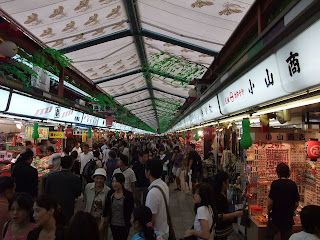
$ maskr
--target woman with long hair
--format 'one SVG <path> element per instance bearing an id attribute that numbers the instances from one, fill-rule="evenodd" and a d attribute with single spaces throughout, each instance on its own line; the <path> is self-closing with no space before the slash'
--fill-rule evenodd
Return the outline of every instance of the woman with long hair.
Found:
<path id="1" fill-rule="evenodd" d="M 174 147 L 174 153 L 172 157 L 173 165 L 173 167 L 172 172 L 176 179 L 176 183 L 177 187 L 175 190 L 181 191 L 181 183 L 180 176 L 182 167 L 183 155 L 180 150 L 179 146 L 175 146 L 177 147 Z"/>
<path id="2" fill-rule="evenodd" d="M 34 199 L 38 194 L 38 173 L 37 169 L 31 166 L 31 164 L 33 160 L 33 153 L 30 149 L 20 155 L 12 170 L 12 177 L 15 178 L 16 184 L 16 192 L 23 192 L 27 193 L 33 197 Z"/>
<path id="3" fill-rule="evenodd" d="M 163 238 L 156 232 L 155 232 L 152 226 L 152 214 L 151 209 L 145 206 L 140 206 L 136 208 L 133 211 L 130 222 L 133 227 L 135 235 L 133 236 L 132 240 L 160 240 Z"/>
<path id="4" fill-rule="evenodd" d="M 37 227 L 37 225 L 31 222 L 29 217 L 32 211 L 33 205 L 33 200 L 31 196 L 25 193 L 17 193 L 10 202 L 9 208 L 12 220 L 8 222 L 4 225 L 3 236 L 3 240 L 15 240 L 17 239 L 22 240 L 26 240 L 29 232 Z"/>
<path id="5" fill-rule="evenodd" d="M 215 217 L 216 215 L 214 209 L 214 196 L 212 188 L 209 184 L 205 183 L 200 183 L 195 186 L 193 190 L 194 197 L 194 211 L 196 215 L 194 223 L 193 228 L 186 231 L 184 237 L 187 239 L 202 239 L 209 240 L 215 221 Z"/>
<path id="6" fill-rule="evenodd" d="M 28 235 L 27 240 L 63 240 L 64 238 L 64 227 L 63 227 L 66 223 L 65 217 L 63 215 L 61 211 L 61 207 L 57 205 L 57 203 L 54 198 L 50 195 L 45 194 L 40 196 L 36 199 L 33 207 L 34 211 L 33 216 L 36 223 L 38 227 L 31 231 Z"/>
<path id="7" fill-rule="evenodd" d="M 134 200 L 133 193 L 129 191 L 124 188 L 125 180 L 125 176 L 121 173 L 115 173 L 112 179 L 113 190 L 109 191 L 107 195 L 105 207 L 103 213 L 99 227 L 99 229 L 101 232 L 107 219 L 110 223 L 110 225 L 113 237 L 114 240 L 123 240 L 128 238 L 129 231 L 131 226 L 130 221 L 131 215 L 134 208 Z"/>
<path id="8" fill-rule="evenodd" d="M 69 240 L 99 240 L 99 234 L 98 225 L 94 217 L 89 213 L 81 211 L 79 211 L 72 217 L 67 231 L 66 232 L 66 239 Z"/>
<path id="9" fill-rule="evenodd" d="M 228 236 L 233 232 L 232 221 L 233 223 L 234 218 L 240 217 L 243 215 L 243 211 L 238 211 L 231 213 L 229 212 L 230 206 L 227 197 L 227 189 L 229 185 L 229 177 L 228 173 L 222 171 L 217 173 L 214 179 L 213 186 L 215 197 L 215 207 L 217 211 L 218 215 L 218 219 L 217 224 L 215 228 L 215 240 L 227 240 Z"/>

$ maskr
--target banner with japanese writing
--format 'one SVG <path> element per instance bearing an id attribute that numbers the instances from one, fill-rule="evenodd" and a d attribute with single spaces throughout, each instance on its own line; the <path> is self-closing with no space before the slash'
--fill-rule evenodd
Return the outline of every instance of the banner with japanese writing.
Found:
<path id="1" fill-rule="evenodd" d="M 39 138 L 37 139 L 42 140 L 47 140 L 49 135 L 49 128 L 47 127 L 40 127 L 38 128 Z M 33 126 L 26 126 L 25 129 L 25 135 L 24 139 L 27 140 L 32 140 Z"/>

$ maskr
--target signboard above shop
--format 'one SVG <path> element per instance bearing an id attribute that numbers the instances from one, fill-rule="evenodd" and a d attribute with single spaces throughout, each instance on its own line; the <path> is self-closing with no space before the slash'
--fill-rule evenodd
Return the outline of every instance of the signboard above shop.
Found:
<path id="1" fill-rule="evenodd" d="M 52 104 L 48 102 L 42 101 L 29 97 L 15 93 L 13 92 L 8 113 L 16 114 L 31 117 L 35 117 L 45 119 L 56 120 L 65 122 L 76 123 L 81 123 L 83 113 L 73 110 L 58 106 L 59 105 Z"/>

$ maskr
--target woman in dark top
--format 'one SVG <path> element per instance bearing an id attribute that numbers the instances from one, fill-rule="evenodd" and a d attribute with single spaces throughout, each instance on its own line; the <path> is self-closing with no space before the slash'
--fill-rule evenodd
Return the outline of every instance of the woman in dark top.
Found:
<path id="1" fill-rule="evenodd" d="M 30 164 L 32 163 L 33 159 L 33 153 L 30 149 L 20 155 L 12 170 L 12 177 L 15 178 L 16 182 L 16 192 L 23 192 L 27 193 L 33 197 L 34 199 L 38 194 L 38 173 L 37 169 L 32 167 Z"/>
<path id="2" fill-rule="evenodd" d="M 298 190 L 296 183 L 288 179 L 290 175 L 290 171 L 288 165 L 284 163 L 279 163 L 276 169 L 279 179 L 272 182 L 267 206 L 267 210 L 269 217 L 268 225 L 267 230 L 267 238 L 275 240 L 288 240 L 290 237 L 293 224 L 294 226 L 293 216 L 294 212 L 299 205 L 300 198 Z"/>
<path id="3" fill-rule="evenodd" d="M 232 223 L 234 219 L 234 218 L 243 216 L 243 211 L 239 211 L 231 213 L 229 211 L 230 208 L 227 197 L 227 190 L 229 183 L 229 177 L 228 173 L 222 171 L 217 173 L 214 179 L 213 187 L 215 196 L 215 207 L 218 214 L 218 220 L 215 229 L 215 240 L 227 240 L 228 236 L 233 232 Z"/>
<path id="4" fill-rule="evenodd" d="M 99 227 L 99 230 L 102 231 L 103 227 L 107 218 L 110 223 L 111 229 L 114 240 L 123 240 L 128 238 L 129 230 L 131 226 L 130 221 L 131 217 L 134 207 L 134 198 L 132 193 L 124 188 L 125 178 L 122 173 L 117 173 L 112 177 L 112 182 L 113 190 L 109 191 L 107 195 L 105 206 Z"/>
<path id="5" fill-rule="evenodd" d="M 40 195 L 36 200 L 33 207 L 34 211 L 33 215 L 35 222 L 40 226 L 32 230 L 28 235 L 27 240 L 64 240 L 64 229 L 63 227 L 66 222 L 64 217 L 61 212 L 61 208 L 57 204 L 53 197 L 50 195 Z"/>

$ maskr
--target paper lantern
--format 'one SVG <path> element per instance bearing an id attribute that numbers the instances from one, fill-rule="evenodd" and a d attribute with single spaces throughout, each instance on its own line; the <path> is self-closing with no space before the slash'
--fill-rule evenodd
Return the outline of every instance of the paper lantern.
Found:
<path id="1" fill-rule="evenodd" d="M 207 139 L 213 140 L 215 137 L 216 136 L 215 132 L 216 132 L 215 128 L 211 127 L 208 127 L 204 129 L 204 138 Z"/>
<path id="2" fill-rule="evenodd" d="M 18 50 L 18 48 L 16 44 L 10 41 L 5 41 L 0 44 L 0 55 L 4 56 L 2 57 L 7 57 L 11 58 L 15 56 L 17 54 Z"/>
<path id="3" fill-rule="evenodd" d="M 320 156 L 320 142 L 316 139 L 311 139 L 305 143 L 305 150 L 307 157 L 311 159 L 311 161 L 317 161 L 317 160 Z"/>
<path id="4" fill-rule="evenodd" d="M 73 137 L 73 129 L 71 128 L 66 128 L 65 131 L 65 136 L 68 138 Z"/>
<path id="5" fill-rule="evenodd" d="M 240 145 L 244 148 L 247 149 L 252 145 L 252 139 L 250 133 L 250 122 L 249 118 L 244 118 L 242 121 L 243 134 L 240 141 Z"/>
<path id="6" fill-rule="evenodd" d="M 91 138 L 92 136 L 92 132 L 90 127 L 88 130 L 88 138 Z"/>
<path id="7" fill-rule="evenodd" d="M 125 132 L 121 132 L 121 136 L 123 139 L 126 133 Z"/>
<path id="8" fill-rule="evenodd" d="M 190 139 L 192 134 L 191 131 L 187 131 L 185 135 L 187 139 Z"/>
<path id="9" fill-rule="evenodd" d="M 179 132 L 178 135 L 179 138 L 183 137 L 182 136 L 182 132 Z"/>
<path id="10" fill-rule="evenodd" d="M 196 133 L 194 138 L 197 142 L 200 138 L 199 137 L 198 129 L 196 129 Z"/>
<path id="11" fill-rule="evenodd" d="M 112 127 L 113 125 L 113 116 L 106 116 L 106 127 Z"/>
<path id="12" fill-rule="evenodd" d="M 38 127 L 38 123 L 34 123 L 32 137 L 34 139 L 38 139 L 39 138 Z"/>
<path id="13" fill-rule="evenodd" d="M 183 131 L 182 136 L 183 139 L 187 138 L 185 136 L 185 131 Z"/>

